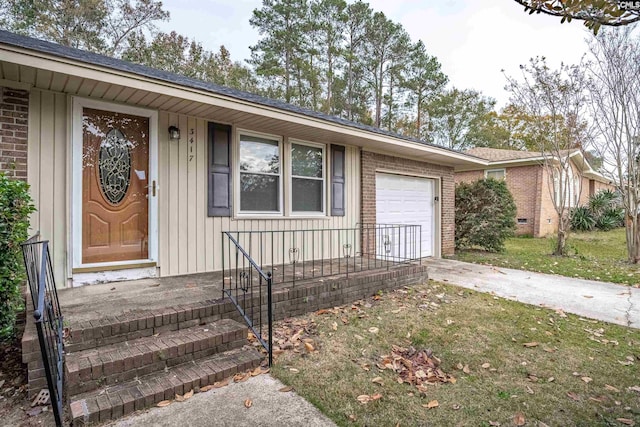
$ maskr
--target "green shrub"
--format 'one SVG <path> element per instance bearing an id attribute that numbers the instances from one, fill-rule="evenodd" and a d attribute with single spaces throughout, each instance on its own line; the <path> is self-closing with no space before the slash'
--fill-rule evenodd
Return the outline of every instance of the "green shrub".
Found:
<path id="1" fill-rule="evenodd" d="M 613 207 L 609 207 L 603 211 L 597 219 L 596 224 L 597 228 L 603 231 L 608 231 L 620 227 L 624 225 L 624 210 L 621 208 Z"/>
<path id="2" fill-rule="evenodd" d="M 25 279 L 25 274 L 20 243 L 26 240 L 29 226 L 29 215 L 35 210 L 33 206 L 26 182 L 9 178 L 0 172 L 0 340 L 8 338 L 13 334 L 16 312 L 21 305 L 20 288 Z"/>
<path id="3" fill-rule="evenodd" d="M 595 229 L 604 231 L 608 231 L 618 227 L 624 226 L 624 209 L 621 208 L 619 194 L 610 190 L 602 190 L 590 197 L 587 205 L 572 209 L 571 214 L 571 229 L 579 231 L 587 231 Z"/>
<path id="4" fill-rule="evenodd" d="M 461 183 L 456 186 L 455 199 L 455 245 L 457 249 L 464 248 L 479 247 L 489 251 L 496 252 L 504 250 L 505 239 L 513 235 L 516 228 L 516 206 L 512 196 L 508 189 L 504 180 L 487 179 L 469 183 Z"/>
<path id="5" fill-rule="evenodd" d="M 593 216 L 591 209 L 587 206 L 580 206 L 571 210 L 571 218 L 570 216 L 571 227 L 573 230 L 582 231 L 589 231 L 593 230 L 596 224 L 596 220 Z"/>

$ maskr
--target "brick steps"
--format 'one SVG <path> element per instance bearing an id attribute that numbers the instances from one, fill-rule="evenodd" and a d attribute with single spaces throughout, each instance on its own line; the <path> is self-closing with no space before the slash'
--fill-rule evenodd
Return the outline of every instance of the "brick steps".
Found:
<path id="1" fill-rule="evenodd" d="M 119 418 L 135 411 L 151 407 L 164 400 L 173 400 L 176 394 L 182 395 L 197 387 L 203 387 L 233 375 L 259 366 L 264 357 L 249 345 L 243 347 L 178 365 L 122 383 L 79 395 L 70 398 L 70 418 L 73 426 L 93 424 Z"/>
<path id="2" fill-rule="evenodd" d="M 225 319 L 213 323 L 175 331 L 162 332 L 154 335 L 92 349 L 66 354 L 66 372 L 67 392 L 72 395 L 97 389 L 101 386 L 125 382 L 166 368 L 213 355 L 214 354 L 241 347 L 247 343 L 247 327 L 233 320 Z"/>
<path id="3" fill-rule="evenodd" d="M 137 310 L 114 316 L 110 316 L 97 319 L 78 322 L 72 322 L 69 326 L 69 335 L 65 340 L 65 348 L 68 352 L 72 352 L 105 346 L 169 331 L 181 330 L 208 323 L 224 318 L 241 319 L 235 308 L 228 300 L 219 299 L 206 301 L 154 310 Z"/>

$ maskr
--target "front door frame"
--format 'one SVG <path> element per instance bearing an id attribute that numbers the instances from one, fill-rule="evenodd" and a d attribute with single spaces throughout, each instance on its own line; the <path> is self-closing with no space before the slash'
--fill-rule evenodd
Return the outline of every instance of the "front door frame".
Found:
<path id="1" fill-rule="evenodd" d="M 149 192 L 148 218 L 149 222 L 148 229 L 148 259 L 86 264 L 82 264 L 82 171 L 83 137 L 82 120 L 84 108 L 96 109 L 144 117 L 149 118 L 149 176 L 148 183 L 155 182 L 158 189 L 158 111 L 80 97 L 72 97 L 72 156 L 71 179 L 72 186 L 71 195 L 71 233 L 70 246 L 68 253 L 72 254 L 72 269 L 88 269 L 93 271 L 106 270 L 117 268 L 134 268 L 146 263 L 157 263 L 158 259 L 158 193 L 154 196 Z"/>

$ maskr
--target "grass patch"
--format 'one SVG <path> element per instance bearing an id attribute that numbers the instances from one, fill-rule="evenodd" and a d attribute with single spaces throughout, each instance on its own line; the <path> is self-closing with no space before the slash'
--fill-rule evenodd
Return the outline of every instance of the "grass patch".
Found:
<path id="1" fill-rule="evenodd" d="M 618 426 L 620 417 L 640 423 L 640 394 L 628 388 L 640 385 L 640 331 L 554 312 L 435 282 L 431 282 L 383 295 L 379 300 L 371 299 L 322 314 L 312 314 L 278 324 L 280 332 L 284 328 L 293 334 L 304 324 L 316 349 L 309 353 L 302 344 L 279 355 L 272 370 L 273 374 L 312 403 L 340 426 L 358 426 L 489 426 L 491 422 L 512 425 L 515 414 L 522 412 L 529 426 L 541 421 L 551 426 Z M 457 378 L 455 383 L 430 385 L 423 394 L 413 385 L 397 382 L 398 376 L 394 371 L 377 367 L 383 356 L 391 353 L 393 345 L 430 349 L 442 360 L 441 369 Z M 364 404 L 358 403 L 357 396 L 383 394 L 381 399 Z M 440 405 L 430 410 L 423 406 L 436 399 Z M 286 338 L 279 334 L 279 345 L 288 347 Z M 376 377 L 382 377 L 383 386 L 371 381 Z M 531 341 L 539 344 L 529 348 L 522 345 Z"/>
<path id="2" fill-rule="evenodd" d="M 571 255 L 564 257 L 558 257 L 551 255 L 554 244 L 554 238 L 526 238 L 516 237 L 507 239 L 504 253 L 489 253 L 484 251 L 474 250 L 458 251 L 454 258 L 463 261 L 552 274 L 631 285 L 636 285 L 640 283 L 640 266 L 627 263 L 625 230 L 622 228 L 606 232 L 598 231 L 578 233 L 571 233 L 568 242 L 570 246 Z"/>

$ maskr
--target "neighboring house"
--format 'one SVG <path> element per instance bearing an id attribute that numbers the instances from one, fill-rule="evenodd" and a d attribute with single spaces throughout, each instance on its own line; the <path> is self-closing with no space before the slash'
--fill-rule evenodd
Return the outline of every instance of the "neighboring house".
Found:
<path id="1" fill-rule="evenodd" d="M 486 159 L 489 163 L 484 166 L 475 165 L 470 167 L 462 167 L 456 170 L 455 182 L 470 182 L 485 178 L 505 179 L 515 201 L 517 209 L 517 235 L 531 235 L 535 237 L 541 237 L 557 232 L 557 213 L 554 206 L 551 190 L 558 192 L 557 179 L 554 183 L 543 165 L 544 158 L 542 153 L 525 151 L 488 148 L 474 148 L 466 151 L 467 154 Z M 569 198 L 571 207 L 584 204 L 590 196 L 603 189 L 615 189 L 607 179 L 592 169 L 579 149 L 568 153 L 574 171 L 582 171 L 582 183 L 578 179 L 579 173 L 569 176 L 570 183 Z"/>
<path id="2" fill-rule="evenodd" d="M 0 31 L 0 171 L 28 181 L 38 211 L 32 217 L 32 228 L 50 240 L 55 276 L 60 286 L 157 276 L 163 277 L 221 270 L 222 262 L 222 231 L 347 228 L 364 223 L 409 223 L 422 225 L 422 256 L 450 255 L 454 249 L 454 168 L 486 170 L 485 160 L 377 129 L 244 92 L 72 48 Z"/>

